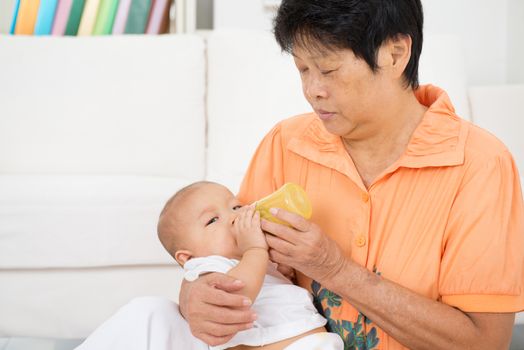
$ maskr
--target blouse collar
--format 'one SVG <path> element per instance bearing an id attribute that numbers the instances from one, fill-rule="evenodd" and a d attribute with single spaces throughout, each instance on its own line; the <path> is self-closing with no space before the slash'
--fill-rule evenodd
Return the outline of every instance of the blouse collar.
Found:
<path id="1" fill-rule="evenodd" d="M 382 174 L 377 180 L 387 174 L 394 172 L 401 167 L 410 168 L 439 167 L 460 165 L 464 163 L 464 152 L 468 129 L 465 121 L 458 117 L 452 104 L 446 92 L 438 87 L 430 85 L 425 85 L 418 88 L 415 92 L 416 97 L 420 103 L 428 108 L 421 121 L 414 132 L 403 155 Z M 302 134 L 290 140 L 288 149 L 306 158 L 347 175 L 357 183 L 361 183 L 360 178 L 352 161 L 344 146 L 340 137 L 332 134 L 327 131 L 317 116 L 311 118 L 310 124 Z"/>

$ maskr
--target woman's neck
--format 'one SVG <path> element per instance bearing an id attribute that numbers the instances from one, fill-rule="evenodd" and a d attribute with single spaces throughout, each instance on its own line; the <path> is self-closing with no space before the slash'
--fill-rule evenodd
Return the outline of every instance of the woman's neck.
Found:
<path id="1" fill-rule="evenodd" d="M 375 120 L 366 136 L 358 139 L 353 139 L 350 137 L 342 137 L 343 144 L 351 157 L 363 181 L 364 185 L 368 188 L 377 177 L 392 164 L 400 158 L 405 151 L 413 133 L 421 121 L 427 108 L 419 103 L 413 92 L 409 90 L 399 96 L 395 103 L 384 108 L 381 116 L 372 120 Z"/>

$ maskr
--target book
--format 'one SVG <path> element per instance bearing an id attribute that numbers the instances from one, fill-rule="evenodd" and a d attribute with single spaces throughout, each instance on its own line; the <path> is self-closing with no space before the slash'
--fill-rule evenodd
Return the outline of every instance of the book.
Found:
<path id="1" fill-rule="evenodd" d="M 11 35 L 15 33 L 15 29 L 17 21 L 18 14 L 20 5 L 20 0 L 16 0 L 14 4 L 13 11 L 12 19 L 10 28 L 9 32 Z"/>
<path id="2" fill-rule="evenodd" d="M 100 2 L 100 0 L 86 0 L 86 2 L 80 23 L 78 31 L 78 35 L 92 35 L 95 23 L 97 19 Z"/>
<path id="3" fill-rule="evenodd" d="M 72 0 L 59 0 L 54 21 L 52 31 L 52 35 L 57 36 L 63 36 L 65 32 L 65 29 L 70 12 L 72 4 Z"/>
<path id="4" fill-rule="evenodd" d="M 171 0 L 155 0 L 150 12 L 150 15 L 146 31 L 147 34 L 158 34 L 167 32 L 167 27 L 166 23 L 168 23 L 170 6 L 171 6 Z"/>
<path id="5" fill-rule="evenodd" d="M 131 4 L 131 0 L 120 0 L 119 5 L 115 19 L 112 31 L 113 34 L 123 34 L 125 30 L 125 28 L 127 21 Z"/>
<path id="6" fill-rule="evenodd" d="M 169 33 L 170 29 L 171 22 L 170 21 L 170 15 L 171 9 L 173 2 L 172 0 L 168 0 L 168 4 L 166 10 L 163 15 L 161 23 L 158 34 L 164 34 Z"/>
<path id="7" fill-rule="evenodd" d="M 55 18 L 55 13 L 57 8 L 57 4 L 58 0 L 40 0 L 40 5 L 36 21 L 34 32 L 35 35 L 50 35 L 53 27 L 53 23 Z"/>
<path id="8" fill-rule="evenodd" d="M 40 4 L 40 0 L 21 0 L 16 22 L 15 31 L 15 35 L 31 35 L 34 33 L 34 29 L 38 13 L 39 6 Z"/>
<path id="9" fill-rule="evenodd" d="M 151 0 L 132 0 L 125 29 L 125 34 L 141 34 L 145 33 L 151 7 Z"/>
<path id="10" fill-rule="evenodd" d="M 73 0 L 73 1 L 69 16 L 65 30 L 65 35 L 70 36 L 76 36 L 79 28 L 81 19 L 84 9 L 85 4 L 85 0 Z"/>
<path id="11" fill-rule="evenodd" d="M 118 6 L 118 0 L 102 0 L 100 4 L 99 12 L 97 18 L 93 31 L 93 35 L 104 35 L 111 34 L 116 13 Z"/>

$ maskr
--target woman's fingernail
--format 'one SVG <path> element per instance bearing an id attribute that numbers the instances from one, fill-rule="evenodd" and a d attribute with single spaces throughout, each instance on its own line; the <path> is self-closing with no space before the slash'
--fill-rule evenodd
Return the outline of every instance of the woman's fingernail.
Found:
<path id="1" fill-rule="evenodd" d="M 240 280 L 237 280 L 233 281 L 233 284 L 237 286 L 242 286 L 243 284 L 244 283 Z"/>
<path id="2" fill-rule="evenodd" d="M 276 208 L 270 208 L 270 210 L 269 210 L 272 215 L 276 215 L 278 213 L 278 209 Z"/>
<path id="3" fill-rule="evenodd" d="M 252 303 L 250 299 L 244 299 L 243 301 L 243 305 L 245 306 L 249 306 L 253 304 Z"/>
<path id="4" fill-rule="evenodd" d="M 253 327 L 253 323 L 250 323 L 246 324 L 246 329 L 251 329 Z"/>
<path id="5" fill-rule="evenodd" d="M 257 314 L 253 314 L 252 316 L 252 320 L 255 321 L 257 318 Z"/>

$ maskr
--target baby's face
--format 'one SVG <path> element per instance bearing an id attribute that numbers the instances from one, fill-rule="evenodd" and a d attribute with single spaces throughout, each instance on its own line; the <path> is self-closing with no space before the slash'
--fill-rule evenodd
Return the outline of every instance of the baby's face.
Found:
<path id="1" fill-rule="evenodd" d="M 182 248 L 192 252 L 194 257 L 214 255 L 219 255 L 230 258 L 241 258 L 241 253 L 238 248 L 233 229 L 233 224 L 238 214 L 237 210 L 241 207 L 240 203 L 236 197 L 225 187 L 217 184 L 203 184 L 193 190 L 179 207 L 179 211 L 177 214 L 180 220 L 180 225 L 177 230 L 184 236 L 183 240 L 185 244 Z"/>

